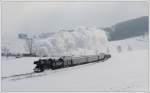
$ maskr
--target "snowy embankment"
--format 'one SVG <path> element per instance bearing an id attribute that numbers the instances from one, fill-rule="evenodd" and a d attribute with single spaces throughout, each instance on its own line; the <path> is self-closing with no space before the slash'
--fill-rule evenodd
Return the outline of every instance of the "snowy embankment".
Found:
<path id="1" fill-rule="evenodd" d="M 104 62 L 100 63 L 94 63 L 78 66 L 67 68 L 57 70 L 53 71 L 51 70 L 43 72 L 44 74 L 43 76 L 30 78 L 14 81 L 2 80 L 2 90 L 5 91 L 146 91 L 148 86 L 147 87 L 148 81 L 147 75 L 148 71 L 148 51 L 146 50 L 137 50 L 137 51 L 115 54 L 108 60 Z M 22 70 L 26 70 L 26 68 L 23 68 L 24 63 L 14 67 L 19 67 L 21 68 L 16 71 Z M 30 62 L 28 65 L 31 66 Z"/>

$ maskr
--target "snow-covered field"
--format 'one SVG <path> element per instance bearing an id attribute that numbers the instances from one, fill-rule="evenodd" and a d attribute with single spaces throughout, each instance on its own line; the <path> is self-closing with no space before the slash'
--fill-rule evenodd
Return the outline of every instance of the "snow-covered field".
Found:
<path id="1" fill-rule="evenodd" d="M 148 88 L 148 58 L 148 51 L 146 50 L 138 50 L 136 51 L 128 52 L 119 54 L 115 54 L 108 60 L 102 63 L 93 63 L 79 66 L 62 69 L 57 70 L 53 71 L 51 70 L 43 72 L 42 76 L 27 78 L 26 78 L 19 80 L 14 81 L 6 79 L 2 80 L 2 90 L 5 91 L 146 91 Z M 28 72 L 33 69 L 33 61 L 37 58 L 22 58 L 18 59 L 15 59 L 18 61 L 13 63 L 13 58 L 12 61 L 7 61 L 2 65 L 2 74 L 7 76 L 15 73 L 16 74 Z M 8 64 L 5 69 L 3 66 L 5 66 L 4 64 Z M 8 65 L 11 68 L 7 68 Z"/>
<path id="2" fill-rule="evenodd" d="M 109 42 L 108 46 L 109 44 L 109 49 L 111 54 L 114 53 L 118 52 L 118 51 L 117 47 L 120 46 L 121 48 L 121 53 L 124 52 L 126 52 L 138 50 L 148 49 L 148 43 L 149 45 L 148 40 L 148 36 L 147 34 L 144 38 L 141 36 L 136 37 L 123 40 L 116 41 L 110 42 Z"/>
<path id="3" fill-rule="evenodd" d="M 40 59 L 37 57 L 38 58 L 34 57 L 30 57 L 20 58 L 15 59 L 17 58 L 3 58 L 2 56 L 2 77 L 7 77 L 12 75 L 23 74 L 27 72 L 32 72 L 34 67 L 33 61 L 34 63 L 34 61 Z"/>
<path id="4" fill-rule="evenodd" d="M 110 53 L 112 57 L 104 62 L 94 63 L 87 64 L 73 67 L 55 70 L 47 70 L 42 73 L 35 74 L 29 76 L 23 77 L 13 78 L 13 76 L 10 80 L 9 78 L 2 79 L 2 90 L 5 91 L 147 91 L 148 89 L 148 38 L 147 36 L 145 37 L 140 37 L 132 38 L 124 40 L 110 42 L 106 43 L 108 44 L 106 49 L 105 52 Z M 40 58 L 36 57 L 32 57 L 10 58 L 6 58 L 2 57 L 2 77 L 7 77 L 15 75 L 23 74 L 33 72 L 33 68 L 36 66 L 32 63 Z M 95 50 L 91 50 L 81 49 L 80 51 L 74 52 L 77 55 L 92 54 L 96 53 Z M 120 48 L 117 47 L 119 46 Z"/>

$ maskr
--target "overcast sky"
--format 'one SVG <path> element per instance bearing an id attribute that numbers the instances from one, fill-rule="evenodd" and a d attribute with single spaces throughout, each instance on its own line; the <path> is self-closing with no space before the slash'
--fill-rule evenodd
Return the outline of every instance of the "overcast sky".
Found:
<path id="1" fill-rule="evenodd" d="M 17 34 L 20 32 L 35 33 L 33 34 L 44 32 L 58 31 L 60 29 L 65 28 L 69 28 L 78 26 L 99 27 L 103 27 L 110 26 L 118 22 L 130 19 L 148 15 L 148 3 L 146 2 L 5 2 L 4 4 L 3 2 L 2 15 L 2 41 L 4 41 L 8 43 L 10 43 L 16 39 L 17 38 Z"/>

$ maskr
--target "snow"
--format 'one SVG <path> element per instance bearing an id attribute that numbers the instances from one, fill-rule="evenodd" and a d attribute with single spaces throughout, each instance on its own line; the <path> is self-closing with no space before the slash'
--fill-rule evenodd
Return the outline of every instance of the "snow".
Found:
<path id="1" fill-rule="evenodd" d="M 120 46 L 121 48 L 121 52 L 126 52 L 138 50 L 148 49 L 148 43 L 149 45 L 148 40 L 148 36 L 147 34 L 144 38 L 141 36 L 136 37 L 123 40 L 116 41 L 110 42 L 108 43 L 108 47 L 110 51 L 111 55 L 112 53 L 116 53 L 117 52 L 118 53 L 117 47 Z"/>
<path id="2" fill-rule="evenodd" d="M 5 91 L 147 91 L 148 89 L 148 36 L 143 37 L 141 36 L 118 41 L 109 42 L 103 31 L 99 29 L 91 28 L 80 27 L 72 30 L 67 30 L 54 34 L 50 37 L 43 39 L 37 40 L 37 44 L 39 49 L 41 49 L 42 53 L 45 53 L 49 55 L 58 55 L 59 53 L 65 55 L 76 55 L 80 56 L 83 55 L 96 54 L 100 52 L 110 53 L 112 57 L 105 62 L 93 63 L 83 65 L 67 68 L 55 70 L 47 70 L 42 73 L 37 74 L 29 77 L 24 77 L 17 80 L 5 79 L 2 80 L 2 90 Z M 28 73 L 33 72 L 34 64 L 32 63 L 40 58 L 38 57 L 28 57 L 14 58 L 10 57 L 8 58 L 2 57 L 2 77 L 7 77 L 15 75 Z M 120 46 L 120 48 L 117 47 Z"/>
<path id="3" fill-rule="evenodd" d="M 17 58 L 8 58 L 2 57 L 2 77 L 5 77 L 17 74 L 23 74 L 24 73 L 33 71 L 34 66 L 35 67 L 33 63 L 34 61 L 40 59 L 37 57 L 38 58 L 34 57 L 36 58 L 31 57 Z"/>
<path id="4" fill-rule="evenodd" d="M 44 72 L 43 72 L 41 76 L 29 78 L 25 78 L 20 80 L 13 81 L 5 79 L 7 80 L 2 80 L 2 90 L 5 91 L 147 91 L 148 89 L 148 60 L 148 52 L 145 48 L 145 50 L 139 50 L 128 52 L 115 54 L 114 53 L 110 59 L 104 62 L 87 64 L 73 67 L 56 70 L 48 70 Z M 31 57 L 29 60 L 22 58 L 19 60 L 25 60 L 19 63 L 23 63 L 23 64 L 20 64 L 20 68 L 24 66 L 25 61 L 34 60 Z M 30 61 L 28 65 L 30 66 L 32 62 Z M 25 73 L 27 69 L 22 69 Z M 16 71 L 20 70 L 22 70 L 18 68 L 18 70 Z M 17 65 L 15 64 L 10 64 L 13 65 Z"/>

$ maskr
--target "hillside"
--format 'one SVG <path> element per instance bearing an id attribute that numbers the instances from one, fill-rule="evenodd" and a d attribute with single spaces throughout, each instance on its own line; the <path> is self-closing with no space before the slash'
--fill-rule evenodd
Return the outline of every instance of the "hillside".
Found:
<path id="1" fill-rule="evenodd" d="M 137 18 L 121 22 L 118 23 L 110 27 L 107 27 L 103 29 L 108 32 L 109 36 L 109 40 L 111 41 L 118 40 L 122 40 L 128 38 L 134 37 L 146 34 L 148 34 L 149 28 L 148 29 L 149 25 L 149 22 L 148 24 L 149 18 L 148 16 L 144 16 L 144 17 Z"/>

